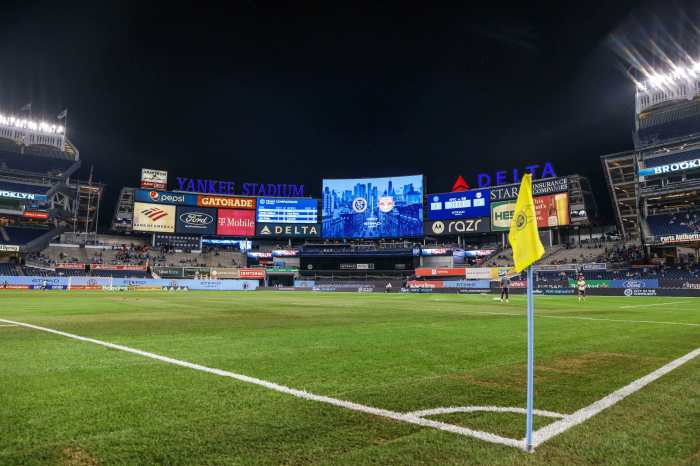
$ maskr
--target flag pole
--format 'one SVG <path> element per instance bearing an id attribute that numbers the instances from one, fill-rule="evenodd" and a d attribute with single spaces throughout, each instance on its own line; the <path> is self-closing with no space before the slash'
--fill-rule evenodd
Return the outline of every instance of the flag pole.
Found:
<path id="1" fill-rule="evenodd" d="M 534 315 L 533 286 L 534 282 L 532 265 L 527 268 L 527 327 L 528 332 L 527 339 L 527 402 L 526 425 L 526 448 L 529 453 L 533 451 L 532 431 L 533 425 L 534 372 Z"/>

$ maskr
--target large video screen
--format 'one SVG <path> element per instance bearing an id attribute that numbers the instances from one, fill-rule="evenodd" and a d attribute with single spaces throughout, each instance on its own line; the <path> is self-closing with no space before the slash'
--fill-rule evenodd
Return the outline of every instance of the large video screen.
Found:
<path id="1" fill-rule="evenodd" d="M 354 179 L 323 179 L 322 212 L 323 222 L 322 235 L 326 238 L 390 238 L 423 236 L 423 175 Z"/>

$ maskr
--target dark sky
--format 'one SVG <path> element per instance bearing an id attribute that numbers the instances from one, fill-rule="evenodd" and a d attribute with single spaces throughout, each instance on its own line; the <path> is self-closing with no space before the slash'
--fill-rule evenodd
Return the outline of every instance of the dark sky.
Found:
<path id="1" fill-rule="evenodd" d="M 69 138 L 80 148 L 83 178 L 94 164 L 95 178 L 109 185 L 106 208 L 110 209 L 121 185 L 137 186 L 141 166 L 168 169 L 173 183 L 175 175 L 276 183 L 304 183 L 311 194 L 320 194 L 321 178 L 425 173 L 429 192 L 447 192 L 458 173 L 474 185 L 477 173 L 551 160 L 559 175 L 578 173 L 592 177 L 602 207 L 610 203 L 602 178 L 599 156 L 632 147 L 634 91 L 609 43 L 609 36 L 634 14 L 650 5 L 618 0 L 610 2 L 561 2 L 509 7 L 503 2 L 481 2 L 494 8 L 473 8 L 468 1 L 458 8 L 413 7 L 410 3 L 371 2 L 369 7 L 341 6 L 339 2 L 298 3 L 286 8 L 261 7 L 265 2 L 229 2 L 228 7 L 182 6 L 174 2 L 152 7 L 148 2 L 15 2 L 5 2 L 0 27 L 0 110 L 10 113 L 31 100 L 35 115 L 53 116 L 65 107 L 69 109 Z"/>

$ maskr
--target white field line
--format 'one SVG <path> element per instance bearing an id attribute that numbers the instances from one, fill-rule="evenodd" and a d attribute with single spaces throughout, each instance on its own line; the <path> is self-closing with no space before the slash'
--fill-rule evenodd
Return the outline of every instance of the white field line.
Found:
<path id="1" fill-rule="evenodd" d="M 676 359 L 647 375 L 636 380 L 624 387 L 589 405 L 573 413 L 538 430 L 533 433 L 534 443 L 535 448 L 555 436 L 589 419 L 604 410 L 610 407 L 668 373 L 700 355 L 700 347 L 696 349 Z"/>
<path id="2" fill-rule="evenodd" d="M 699 323 L 676 322 L 660 321 L 636 320 L 599 318 L 576 316 L 564 316 L 542 315 L 535 312 L 535 318 L 542 318 L 567 319 L 581 320 L 602 321 L 628 323 L 638 323 L 657 324 L 670 325 L 693 326 L 700 327 Z M 526 317 L 526 314 L 522 313 L 516 313 L 494 312 L 483 311 L 461 310 L 462 313 L 473 314 L 498 315 L 509 316 Z"/>
<path id="3" fill-rule="evenodd" d="M 245 375 L 213 368 L 152 353 L 125 346 L 73 334 L 53 329 L 16 321 L 0 319 L 1 322 L 41 331 L 137 355 L 174 365 L 233 379 L 243 382 L 252 384 L 307 400 L 324 403 L 343 408 L 425 427 L 429 427 L 494 443 L 522 449 L 526 448 L 524 441 L 503 437 L 490 433 L 470 429 L 454 425 L 422 418 L 417 416 L 368 406 L 352 402 L 315 394 Z"/>
<path id="4" fill-rule="evenodd" d="M 485 406 L 464 406 L 460 407 L 442 407 L 430 409 L 415 411 L 405 414 L 421 417 L 431 416 L 443 414 L 460 413 L 485 412 L 511 413 L 524 414 L 528 413 L 525 408 L 513 407 Z M 562 414 L 550 411 L 533 409 L 533 414 L 538 416 L 554 418 L 565 418 L 567 415 Z"/>
<path id="5" fill-rule="evenodd" d="M 0 324 L 0 327 L 16 327 L 19 325 L 13 324 Z"/>
<path id="6" fill-rule="evenodd" d="M 629 305 L 619 306 L 620 309 L 632 309 L 646 307 L 651 307 L 662 306 L 678 304 L 686 304 L 686 302 L 684 301 L 676 301 L 672 302 L 659 303 L 651 304 Z"/>

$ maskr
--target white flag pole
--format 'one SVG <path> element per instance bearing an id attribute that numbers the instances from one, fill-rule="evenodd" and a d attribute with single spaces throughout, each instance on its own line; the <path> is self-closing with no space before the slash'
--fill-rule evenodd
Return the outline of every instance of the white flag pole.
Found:
<path id="1" fill-rule="evenodd" d="M 532 452 L 533 448 L 532 432 L 533 424 L 534 373 L 534 310 L 533 287 L 534 282 L 533 277 L 533 270 L 531 265 L 527 270 L 527 315 L 528 329 L 527 342 L 528 350 L 527 373 L 527 403 L 526 426 L 526 443 L 527 451 Z"/>

